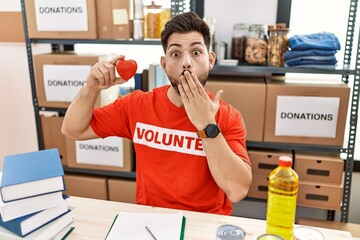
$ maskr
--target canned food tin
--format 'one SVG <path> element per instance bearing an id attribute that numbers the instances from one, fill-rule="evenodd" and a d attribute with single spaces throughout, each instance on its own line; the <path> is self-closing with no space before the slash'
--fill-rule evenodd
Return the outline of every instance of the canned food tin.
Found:
<path id="1" fill-rule="evenodd" d="M 297 240 L 324 240 L 324 238 L 323 234 L 319 231 L 313 228 L 303 226 L 305 227 L 298 227 L 294 229 L 294 235 L 296 239 Z"/>
<path id="2" fill-rule="evenodd" d="M 283 238 L 277 235 L 273 234 L 264 234 L 259 236 L 258 235 L 257 240 L 284 240 Z"/>
<path id="3" fill-rule="evenodd" d="M 217 238 L 215 239 L 220 240 L 241 240 L 245 239 L 245 235 L 246 235 L 245 231 L 241 228 L 237 226 L 233 225 L 226 224 L 218 227 L 216 235 Z"/>

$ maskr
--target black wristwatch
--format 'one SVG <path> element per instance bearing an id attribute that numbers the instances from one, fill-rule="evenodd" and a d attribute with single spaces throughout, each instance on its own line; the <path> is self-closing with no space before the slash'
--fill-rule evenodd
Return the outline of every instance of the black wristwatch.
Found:
<path id="1" fill-rule="evenodd" d="M 208 124 L 205 129 L 197 131 L 197 136 L 200 138 L 215 138 L 221 131 L 218 125 L 216 124 Z"/>

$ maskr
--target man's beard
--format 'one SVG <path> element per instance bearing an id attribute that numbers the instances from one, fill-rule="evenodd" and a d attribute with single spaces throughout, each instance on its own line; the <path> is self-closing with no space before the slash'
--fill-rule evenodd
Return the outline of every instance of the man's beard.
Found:
<path id="1" fill-rule="evenodd" d="M 178 85 L 180 81 L 179 79 L 180 77 L 175 79 L 175 78 L 168 76 L 168 77 L 170 81 L 170 83 L 176 92 L 180 95 L 179 88 L 178 90 Z M 198 76 L 199 81 L 203 87 L 204 87 L 208 78 L 208 74 L 210 73 L 207 72 L 200 76 Z M 183 73 L 182 75 L 184 75 Z"/>

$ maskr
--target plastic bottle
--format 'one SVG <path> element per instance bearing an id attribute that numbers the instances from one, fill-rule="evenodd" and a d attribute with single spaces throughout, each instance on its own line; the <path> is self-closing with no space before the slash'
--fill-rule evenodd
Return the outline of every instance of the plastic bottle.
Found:
<path id="1" fill-rule="evenodd" d="M 282 237 L 286 240 L 293 240 L 294 238 L 293 232 L 296 210 L 296 205 L 298 190 L 298 183 L 299 181 L 297 173 L 291 168 L 292 162 L 292 158 L 285 156 L 280 156 L 278 160 L 278 167 L 271 172 L 269 176 L 268 190 L 267 211 L 266 221 L 267 223 L 266 233 L 278 235 Z"/>

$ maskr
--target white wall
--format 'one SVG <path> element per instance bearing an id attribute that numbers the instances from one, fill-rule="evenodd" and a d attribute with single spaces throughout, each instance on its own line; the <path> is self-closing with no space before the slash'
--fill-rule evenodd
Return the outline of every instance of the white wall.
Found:
<path id="1" fill-rule="evenodd" d="M 0 162 L 2 170 L 3 157 L 7 155 L 29 151 L 35 151 L 38 149 L 34 115 L 31 92 L 27 60 L 27 56 L 25 48 L 25 44 L 0 44 L 0 122 Z"/>
<path id="2" fill-rule="evenodd" d="M 7 155 L 12 154 L 30 151 L 35 151 L 38 149 L 34 115 L 32 101 L 26 51 L 24 44 L 10 44 L 0 43 L 0 150 L 0 169 L 1 169 L 3 157 Z M 246 0 L 225 0 L 221 2 L 221 7 L 219 10 L 219 1 L 211 0 L 205 2 L 205 16 L 217 18 L 217 25 L 215 35 L 216 41 L 225 41 L 230 45 L 233 24 L 240 22 L 263 23 L 275 23 L 276 19 L 276 14 L 277 0 L 254 0 L 250 1 Z M 264 202 L 244 201 L 234 205 L 234 215 L 245 216 L 264 219 L 265 217 L 266 206 Z M 105 50 L 107 54 L 109 52 L 127 51 L 126 55 L 135 59 L 143 59 L 150 62 L 157 61 L 162 52 L 158 46 L 159 52 L 154 51 L 155 47 L 151 47 L 151 51 L 145 49 L 141 47 L 124 47 L 118 46 L 112 50 Z M 349 222 L 360 223 L 360 210 L 359 206 L 360 198 L 360 189 L 356 187 L 356 182 L 360 182 L 360 174 L 356 172 L 353 176 L 352 192 L 351 196 Z M 326 219 L 326 211 L 316 209 L 304 208 L 299 208 L 298 216 L 306 216 Z M 38 45 L 33 48 L 34 54 L 48 50 L 48 46 Z M 338 212 L 335 217 L 339 219 L 340 214 Z M 134 53 L 129 52 L 129 49 L 133 49 Z"/>
<path id="3" fill-rule="evenodd" d="M 204 17 L 216 17 L 215 41 L 218 42 L 225 41 L 228 45 L 228 56 L 230 56 L 230 50 L 233 27 L 234 23 L 242 23 L 265 24 L 272 24 L 276 23 L 277 7 L 277 0 L 251 0 L 253 1 L 245 0 L 224 0 L 220 2 L 215 0 L 208 0 L 204 2 L 205 6 L 204 11 Z"/>

